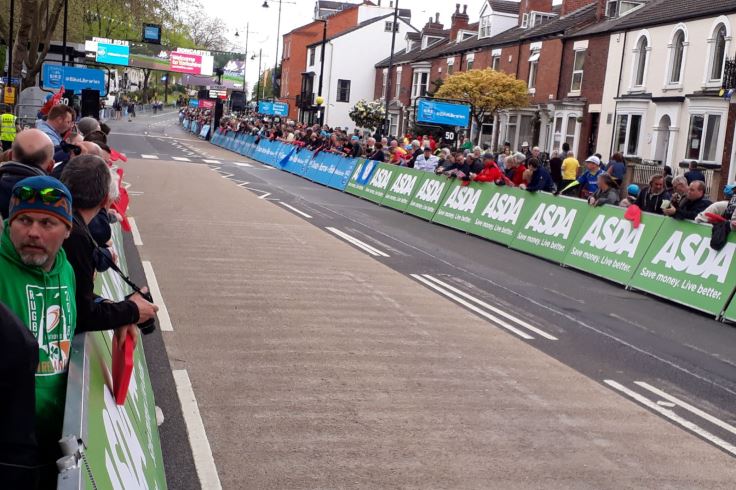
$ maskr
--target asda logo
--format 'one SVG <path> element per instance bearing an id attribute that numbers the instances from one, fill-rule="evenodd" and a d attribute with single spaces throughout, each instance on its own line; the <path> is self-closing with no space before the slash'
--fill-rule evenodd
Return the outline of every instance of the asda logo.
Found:
<path id="1" fill-rule="evenodd" d="M 532 217 L 525 226 L 525 230 L 531 230 L 537 233 L 558 238 L 567 239 L 570 233 L 577 213 L 577 209 L 569 209 L 553 204 L 540 204 Z"/>
<path id="2" fill-rule="evenodd" d="M 516 224 L 522 209 L 525 199 L 508 194 L 495 193 L 481 215 L 491 219 L 505 223 Z"/>
<path id="3" fill-rule="evenodd" d="M 634 229 L 630 221 L 622 218 L 599 215 L 587 231 L 579 243 L 586 244 L 599 250 L 617 254 L 618 255 L 626 254 L 629 258 L 633 259 L 645 228 L 645 224 L 641 224 L 638 228 Z"/>
<path id="4" fill-rule="evenodd" d="M 394 183 L 391 188 L 389 192 L 401 195 L 410 196 L 417 181 L 417 175 L 401 174 Z"/>
<path id="5" fill-rule="evenodd" d="M 381 189 L 385 189 L 388 185 L 391 176 L 391 172 L 386 169 L 380 168 L 376 170 L 376 171 L 369 185 L 376 188 Z"/>
<path id="6" fill-rule="evenodd" d="M 416 196 L 416 199 L 429 203 L 437 204 L 442 196 L 446 182 L 442 182 L 434 179 L 427 179 L 422 186 Z"/>
<path id="7" fill-rule="evenodd" d="M 716 251 L 710 247 L 710 237 L 693 234 L 684 236 L 682 231 L 675 231 L 652 261 L 653 265 L 662 263 L 666 268 L 700 277 L 706 280 L 714 276 L 719 283 L 724 284 L 731 264 L 736 245 L 728 242 L 722 250 Z"/>
<path id="8" fill-rule="evenodd" d="M 458 186 L 452 192 L 446 201 L 443 207 L 448 207 L 456 211 L 467 213 L 474 213 L 481 195 L 481 190 L 468 187 Z"/>

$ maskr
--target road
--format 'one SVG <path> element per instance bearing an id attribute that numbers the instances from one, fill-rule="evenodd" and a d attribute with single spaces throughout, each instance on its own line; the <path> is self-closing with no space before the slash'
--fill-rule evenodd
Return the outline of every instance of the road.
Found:
<path id="1" fill-rule="evenodd" d="M 156 395 L 167 419 L 161 429 L 165 454 L 171 488 L 197 488 L 186 443 L 182 412 L 171 386 L 171 370 L 188 369 L 221 482 L 225 488 L 427 487 L 598 487 L 655 486 L 728 488 L 733 481 L 736 440 L 736 329 L 697 313 L 474 237 L 402 214 L 264 166 L 199 140 L 176 126 L 173 114 L 162 114 L 113 123 L 112 145 L 132 158 L 127 173 L 143 241 L 140 255 L 161 269 L 159 280 L 175 329 L 151 340 L 158 355 L 151 361 Z M 230 345 L 201 335 L 194 323 L 210 317 L 207 331 L 228 337 Z M 339 356 L 374 351 L 385 354 L 346 360 Z M 429 396 L 421 387 L 439 389 L 448 398 Z M 250 282 L 273 288 L 259 297 Z M 566 447 L 567 458 L 554 457 L 549 451 Z M 405 377 L 399 387 L 386 371 Z M 518 456 L 514 463 L 502 456 L 507 451 Z M 282 325 L 282 336 L 265 328 Z M 325 365 L 314 364 L 316 354 L 324 356 Z M 311 338 L 332 349 L 322 352 Z M 293 301 L 302 310 L 284 307 Z M 345 389 L 354 383 L 362 392 Z M 243 363 L 239 370 L 226 363 Z"/>

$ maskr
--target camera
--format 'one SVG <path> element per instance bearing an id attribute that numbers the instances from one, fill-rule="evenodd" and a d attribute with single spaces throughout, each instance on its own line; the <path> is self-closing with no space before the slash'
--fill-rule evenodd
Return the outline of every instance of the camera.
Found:
<path id="1" fill-rule="evenodd" d="M 153 333 L 155 330 L 155 318 L 152 318 L 144 322 L 137 324 L 142 334 L 147 335 Z M 133 293 L 125 298 L 128 299 L 134 294 L 137 293 L 141 295 L 144 299 L 151 303 L 153 303 L 152 295 L 148 292 L 143 292 L 136 286 L 131 282 L 127 283 L 134 289 L 134 293 Z"/>

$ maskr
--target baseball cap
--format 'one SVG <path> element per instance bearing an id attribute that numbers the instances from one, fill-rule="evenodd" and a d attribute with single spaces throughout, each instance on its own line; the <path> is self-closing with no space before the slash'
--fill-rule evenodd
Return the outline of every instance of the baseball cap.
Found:
<path id="1" fill-rule="evenodd" d="M 589 162 L 598 165 L 599 167 L 601 163 L 599 158 L 598 157 L 593 155 L 593 156 L 588 157 L 585 161 L 587 163 Z"/>

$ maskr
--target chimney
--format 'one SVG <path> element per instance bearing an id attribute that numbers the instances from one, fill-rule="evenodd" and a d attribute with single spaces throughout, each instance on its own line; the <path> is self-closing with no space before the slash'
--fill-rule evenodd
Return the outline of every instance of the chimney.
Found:
<path id="1" fill-rule="evenodd" d="M 467 5 L 463 5 L 463 13 L 460 12 L 460 4 L 456 4 L 456 9 L 451 18 L 450 40 L 456 40 L 459 31 L 467 28 L 469 21 L 469 17 L 467 14 Z"/>
<path id="2" fill-rule="evenodd" d="M 523 19 L 525 14 L 529 14 L 534 11 L 535 12 L 545 12 L 549 13 L 553 12 L 553 0 L 521 0 L 519 8 L 519 25 L 523 25 Z M 564 3 L 568 0 L 563 0 Z"/>
<path id="3" fill-rule="evenodd" d="M 429 30 L 437 31 L 441 31 L 444 29 L 444 25 L 439 22 L 439 13 L 436 13 L 435 18 L 429 17 L 428 22 L 423 28 L 423 32 Z"/>
<path id="4" fill-rule="evenodd" d="M 598 4 L 597 9 L 597 19 L 600 20 L 605 16 L 607 0 L 563 0 L 561 8 L 561 17 L 575 11 L 587 5 L 595 3 Z"/>

